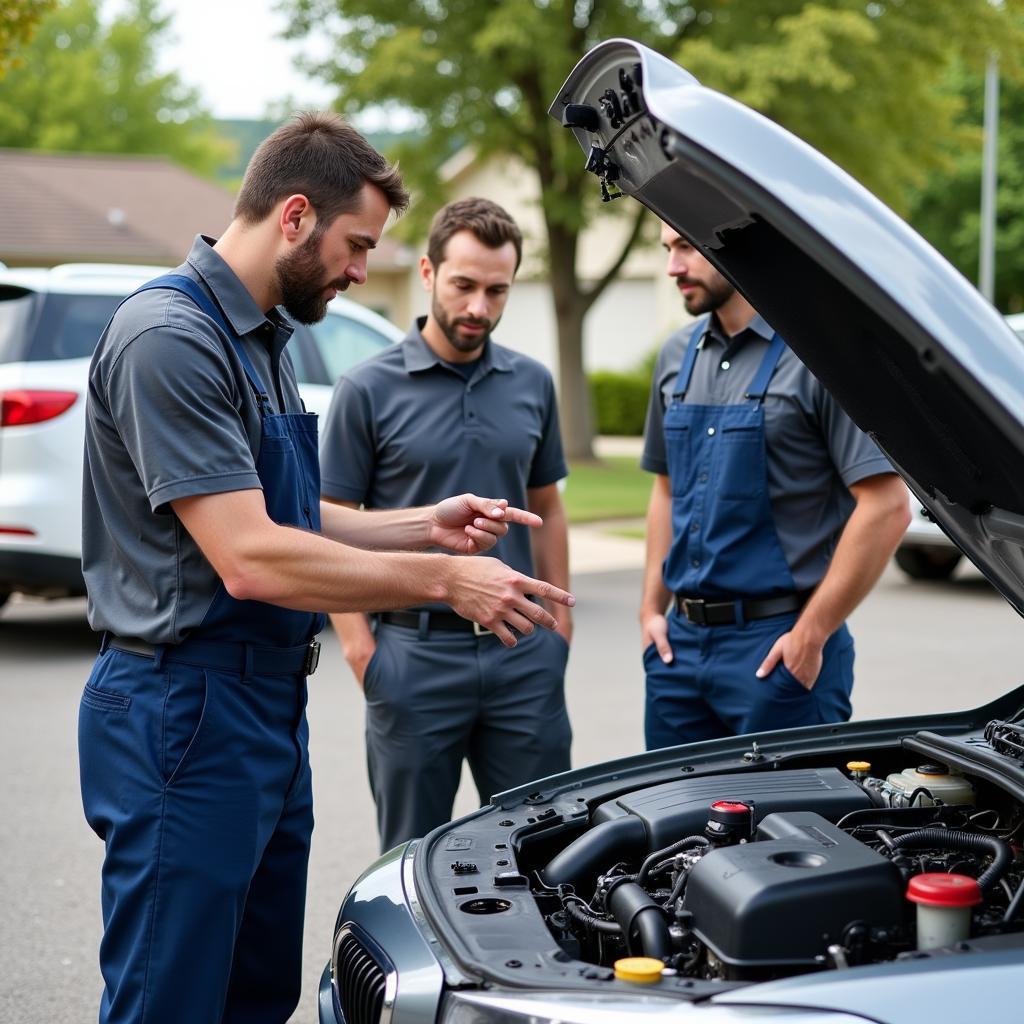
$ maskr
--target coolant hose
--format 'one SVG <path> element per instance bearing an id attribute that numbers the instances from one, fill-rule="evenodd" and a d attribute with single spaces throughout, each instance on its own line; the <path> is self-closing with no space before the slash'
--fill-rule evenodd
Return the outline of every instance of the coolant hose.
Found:
<path id="1" fill-rule="evenodd" d="M 592 914 L 581 904 L 572 899 L 568 899 L 562 904 L 567 916 L 583 927 L 598 932 L 618 935 L 622 934 L 621 926 L 614 922 L 606 921 Z"/>
<path id="2" fill-rule="evenodd" d="M 620 926 L 630 954 L 663 959 L 671 955 L 673 951 L 668 925 L 663 909 L 636 882 L 624 881 L 613 886 L 607 895 L 607 907 Z"/>
<path id="3" fill-rule="evenodd" d="M 1012 861 L 1012 852 L 1008 844 L 996 838 L 962 831 L 937 828 L 926 828 L 892 838 L 892 850 L 939 848 L 972 852 L 990 855 L 993 861 L 977 880 L 980 888 L 985 892 L 996 884 L 1006 872 Z"/>

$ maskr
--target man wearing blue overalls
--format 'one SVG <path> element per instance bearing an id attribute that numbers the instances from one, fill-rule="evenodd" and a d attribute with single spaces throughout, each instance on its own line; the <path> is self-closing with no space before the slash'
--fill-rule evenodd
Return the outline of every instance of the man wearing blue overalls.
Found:
<path id="1" fill-rule="evenodd" d="M 307 860 L 313 821 L 305 713 L 306 677 L 316 668 L 321 613 L 442 600 L 514 643 L 514 636 L 557 623 L 532 597 L 571 603 L 571 596 L 488 559 L 408 553 L 436 545 L 470 555 L 490 548 L 511 522 L 537 526 L 537 516 L 466 493 L 428 508 L 370 515 L 320 505 L 316 418 L 304 413 L 285 345 L 292 331 L 279 306 L 300 322 L 316 322 L 337 292 L 365 280 L 367 251 L 375 246 L 390 211 L 401 212 L 409 199 L 397 171 L 336 115 L 303 114 L 265 140 L 249 164 L 231 223 L 218 241 L 197 237 L 186 263 L 125 299 L 101 338 L 90 371 L 86 424 L 83 553 L 91 625 L 104 636 L 80 706 L 79 743 L 83 803 L 88 822 L 104 841 L 101 1022 L 285 1024 L 298 1002 Z"/>
<path id="2" fill-rule="evenodd" d="M 428 315 L 418 320 L 403 343 L 353 368 L 339 380 L 326 424 L 322 457 L 323 495 L 330 500 L 377 510 L 428 503 L 451 491 L 496 489 L 544 518 L 544 525 L 531 533 L 515 525 L 502 545 L 502 557 L 525 574 L 536 573 L 559 586 L 568 586 L 567 526 L 557 481 L 566 476 L 552 376 L 539 362 L 494 342 L 492 334 L 504 311 L 521 255 L 522 239 L 517 225 L 500 205 L 480 197 L 449 202 L 434 218 L 419 272 L 431 299 Z M 572 624 L 568 608 L 551 606 L 559 624 L 557 633 L 535 632 L 512 652 L 440 603 L 373 615 L 373 633 L 365 615 L 333 616 L 346 656 L 365 696 L 368 774 L 375 801 L 382 850 L 424 834 L 449 819 L 465 758 L 483 803 L 500 791 L 568 769 L 571 735 L 564 695 L 564 676 Z"/>
<path id="3" fill-rule="evenodd" d="M 885 458 L 742 295 L 682 236 L 665 224 L 660 237 L 668 255 L 668 273 L 682 294 L 687 311 L 700 318 L 671 337 L 658 356 L 648 411 L 642 467 L 656 474 L 648 510 L 646 566 L 640 616 L 646 676 L 645 738 L 648 749 L 742 733 L 848 720 L 853 679 L 853 641 L 844 620 L 877 581 L 910 520 L 906 489 Z"/>

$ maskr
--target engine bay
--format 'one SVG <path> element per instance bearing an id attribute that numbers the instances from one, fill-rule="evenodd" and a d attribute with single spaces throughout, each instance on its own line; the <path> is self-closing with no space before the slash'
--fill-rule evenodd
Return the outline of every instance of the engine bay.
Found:
<path id="1" fill-rule="evenodd" d="M 762 980 L 804 971 L 883 961 L 918 950 L 916 915 L 907 888 L 914 878 L 938 874 L 969 879 L 980 892 L 967 926 L 954 933 L 956 942 L 1015 929 L 1024 867 L 1016 844 L 1024 819 L 1017 806 L 979 806 L 972 782 L 939 764 L 920 764 L 883 779 L 870 775 L 867 762 L 854 762 L 849 776 L 837 768 L 779 771 L 754 777 L 714 776 L 651 787 L 597 808 L 593 827 L 554 857 L 538 874 L 534 892 L 549 928 L 564 950 L 576 959 L 607 966 L 626 956 L 652 956 L 680 975 L 707 979 Z M 641 835 L 654 838 L 653 848 L 642 847 Z M 961 802 L 948 803 L 936 793 L 945 792 Z"/>
<path id="2" fill-rule="evenodd" d="M 900 745 L 825 758 L 769 758 L 755 770 L 677 769 L 673 778 L 650 785 L 612 785 L 547 798 L 542 792 L 488 814 L 489 832 L 457 824 L 430 856 L 435 868 L 441 867 L 461 940 L 483 951 L 487 962 L 531 971 L 531 982 L 554 969 L 565 980 L 614 981 L 627 958 L 645 958 L 678 993 L 699 997 L 714 989 L 850 967 L 1024 945 L 1024 806 L 1018 781 L 1005 785 L 982 763 L 972 772 L 968 758 L 920 753 Z M 974 737 L 990 759 L 998 746 Z M 493 877 L 478 855 L 495 858 Z M 1004 759 L 1020 775 L 1015 751 Z M 452 859 L 452 851 L 466 851 L 466 859 Z"/>

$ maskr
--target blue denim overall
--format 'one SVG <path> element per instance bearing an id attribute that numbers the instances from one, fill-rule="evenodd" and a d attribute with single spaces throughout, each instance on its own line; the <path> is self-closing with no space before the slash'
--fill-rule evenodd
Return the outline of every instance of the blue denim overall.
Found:
<path id="1" fill-rule="evenodd" d="M 299 998 L 306 873 L 313 818 L 305 710 L 306 676 L 315 666 L 313 638 L 324 617 L 232 598 L 221 584 L 202 625 L 179 644 L 157 646 L 149 655 L 118 649 L 107 635 L 82 697 L 79 722 L 81 783 L 86 818 L 106 845 L 102 884 L 104 933 L 99 955 L 105 984 L 100 1011 L 101 1022 L 285 1024 Z M 234 345 L 260 406 L 263 433 L 256 465 L 270 517 L 277 523 L 319 530 L 319 472 L 315 415 L 273 413 L 263 384 L 220 310 L 191 278 L 168 274 L 139 289 L 165 288 L 184 292 L 223 329 Z"/>
<path id="2" fill-rule="evenodd" d="M 652 644 L 644 653 L 646 680 L 645 737 L 648 749 L 742 733 L 849 719 L 854 645 L 845 624 L 831 636 L 825 647 L 823 669 L 810 692 L 781 663 L 766 679 L 757 679 L 754 673 L 778 637 L 791 629 L 798 612 L 744 621 L 741 600 L 793 594 L 797 589 L 778 537 L 769 500 L 763 402 L 772 376 L 786 345 L 775 333 L 742 403 L 729 405 L 700 405 L 684 403 L 699 350 L 702 322 L 695 330 L 682 361 L 676 393 L 665 414 L 664 424 L 672 502 L 672 544 L 662 570 L 666 587 L 675 594 L 736 603 L 737 621 L 729 625 L 697 626 L 672 609 L 667 622 L 675 661 L 666 666 Z"/>

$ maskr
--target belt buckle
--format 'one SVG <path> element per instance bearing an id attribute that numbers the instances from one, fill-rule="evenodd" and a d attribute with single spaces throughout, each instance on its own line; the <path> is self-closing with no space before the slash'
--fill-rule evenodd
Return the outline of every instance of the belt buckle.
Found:
<path id="1" fill-rule="evenodd" d="M 315 673 L 319 662 L 321 646 L 320 642 L 314 638 L 307 647 L 303 668 L 303 674 L 309 676 Z"/>
<path id="2" fill-rule="evenodd" d="M 707 621 L 705 606 L 705 602 L 703 599 L 683 598 L 682 602 L 684 615 L 687 620 L 693 624 L 706 625 Z"/>
<path id="3" fill-rule="evenodd" d="M 476 637 L 483 637 L 489 635 L 493 635 L 493 631 L 483 626 L 474 620 L 472 622 L 473 632 Z"/>

